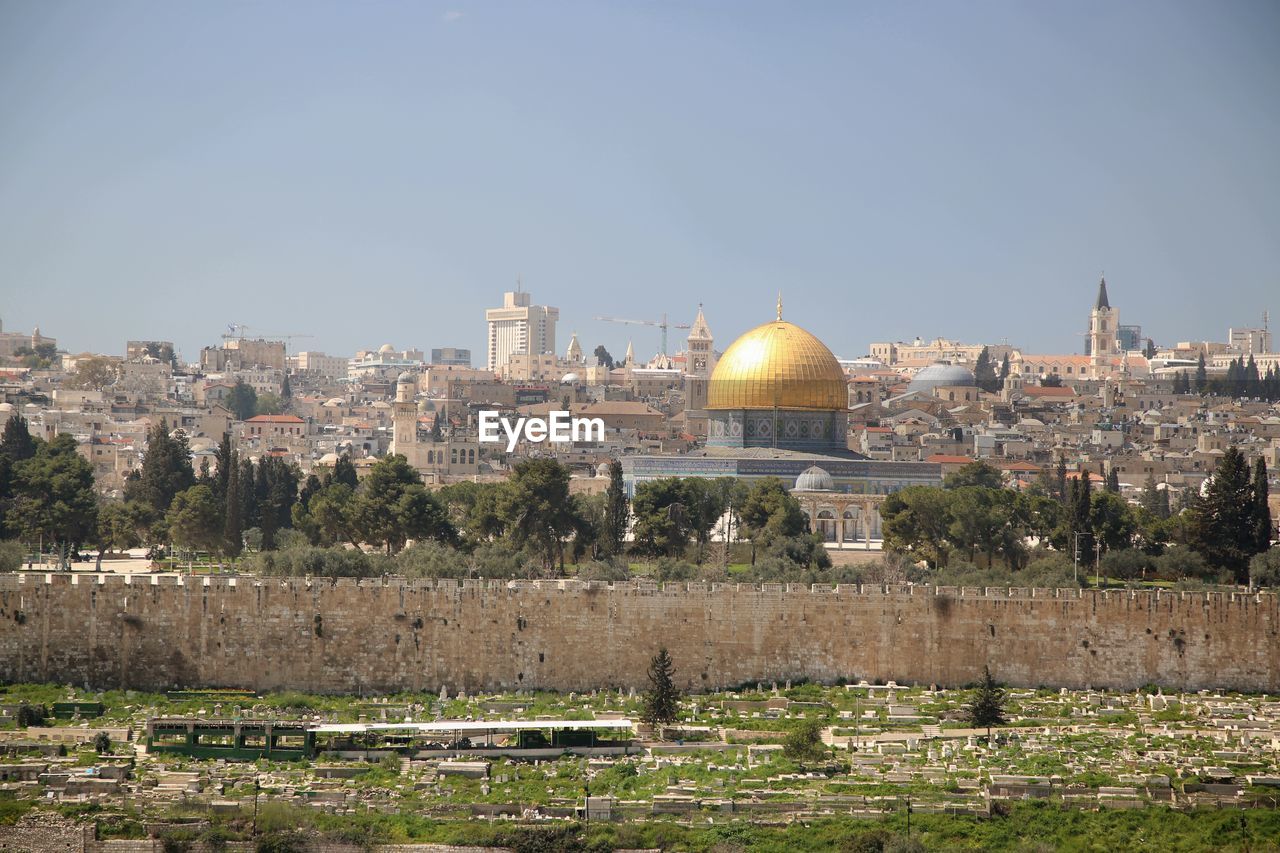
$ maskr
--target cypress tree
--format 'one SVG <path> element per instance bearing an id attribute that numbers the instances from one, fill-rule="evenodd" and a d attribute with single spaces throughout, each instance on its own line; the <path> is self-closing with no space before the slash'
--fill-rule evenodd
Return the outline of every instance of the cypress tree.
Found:
<path id="1" fill-rule="evenodd" d="M 1106 491 L 1117 494 L 1120 492 L 1120 485 L 1118 477 L 1118 472 L 1114 467 L 1106 474 Z"/>
<path id="2" fill-rule="evenodd" d="M 332 483 L 344 483 L 354 490 L 358 485 L 358 476 L 353 464 L 348 454 L 344 454 L 338 460 L 335 465 L 332 474 Z"/>
<path id="3" fill-rule="evenodd" d="M 617 460 L 612 460 L 609 465 L 610 483 L 605 494 L 604 522 L 603 527 L 602 544 L 605 555 L 610 556 L 622 554 L 624 546 L 629 514 L 628 501 L 623 484 L 621 463 Z"/>
<path id="4" fill-rule="evenodd" d="M 259 513 L 256 489 L 256 475 L 254 463 L 249 457 L 240 458 L 238 479 L 241 514 L 241 523 L 244 529 L 259 527 Z"/>
<path id="5" fill-rule="evenodd" d="M 27 420 L 19 414 L 15 413 L 6 421 L 0 441 L 0 454 L 7 458 L 10 463 L 16 463 L 32 457 L 36 454 L 37 448 L 36 441 L 30 433 Z"/>
<path id="6" fill-rule="evenodd" d="M 224 432 L 216 453 L 217 475 L 216 484 L 214 489 L 215 497 L 223 507 L 223 514 L 225 518 L 225 507 L 228 495 L 235 494 L 229 487 L 232 469 L 236 463 L 234 457 L 229 432 Z"/>
<path id="7" fill-rule="evenodd" d="M 320 479 L 316 474 L 312 473 L 307 476 L 299 493 L 297 503 L 301 505 L 304 510 L 308 508 L 310 499 L 324 487 Z"/>
<path id="8" fill-rule="evenodd" d="M 988 349 L 984 346 L 975 363 L 974 373 L 977 385 L 984 391 L 991 392 L 998 390 L 998 379 L 994 368 L 991 363 Z"/>
<path id="9" fill-rule="evenodd" d="M 1194 388 L 1197 394 L 1204 395 L 1208 389 L 1207 373 L 1205 359 L 1203 351 L 1199 356 L 1195 374 Z"/>
<path id="10" fill-rule="evenodd" d="M 1065 460 L 1065 456 L 1060 455 L 1056 471 L 1057 497 L 1060 503 L 1066 504 L 1068 499 L 1067 480 L 1067 468 Z"/>
<path id="11" fill-rule="evenodd" d="M 1092 496 L 1090 474 L 1086 469 L 1081 469 L 1075 482 L 1076 486 L 1073 496 L 1073 530 L 1077 532 L 1091 532 L 1090 515 Z"/>
<path id="12" fill-rule="evenodd" d="M 1231 446 L 1226 451 L 1208 482 L 1203 498 L 1197 500 L 1192 527 L 1192 544 L 1205 558 L 1213 569 L 1232 571 L 1238 582 L 1246 582 L 1248 561 L 1257 550 L 1258 533 L 1256 523 L 1255 495 L 1248 465 L 1238 448 Z"/>
<path id="13" fill-rule="evenodd" d="M 1168 495 L 1167 490 L 1160 490 L 1153 473 L 1149 473 L 1144 486 L 1140 501 L 1141 505 L 1152 515 L 1162 519 L 1168 517 Z"/>
<path id="14" fill-rule="evenodd" d="M 163 515 L 168 509 L 175 495 L 195 485 L 195 476 L 191 466 L 190 452 L 185 435 L 170 436 L 166 420 L 162 419 L 148 433 L 148 443 L 140 465 L 139 497 L 147 502 L 158 515 Z"/>
<path id="15" fill-rule="evenodd" d="M 260 518 L 259 525 L 262 535 L 262 551 L 274 550 L 276 533 L 280 526 L 280 507 L 276 485 L 276 467 L 279 460 L 269 456 L 264 456 L 259 460 L 254 490 L 258 501 Z"/>
<path id="16" fill-rule="evenodd" d="M 1253 497 L 1253 518 L 1254 538 L 1253 549 L 1257 554 L 1266 551 L 1271 547 L 1272 528 L 1272 518 L 1269 505 L 1269 495 L 1268 474 L 1265 460 L 1260 456 L 1255 463 L 1252 487 Z"/>
<path id="17" fill-rule="evenodd" d="M 243 546 L 243 497 L 240 479 L 241 468 L 235 451 L 229 449 L 225 467 L 227 474 L 223 494 L 223 513 L 224 521 L 223 532 L 224 546 L 228 555 L 234 557 L 239 555 Z M 220 475 L 223 470 L 220 462 Z"/>
<path id="18" fill-rule="evenodd" d="M 1006 723 L 1005 709 L 1005 690 L 998 686 L 991 674 L 988 666 L 984 666 L 984 676 L 967 710 L 967 715 L 972 726 L 976 728 L 986 728 L 990 739 L 992 727 Z"/>
<path id="19" fill-rule="evenodd" d="M 651 659 L 647 674 L 651 686 L 645 697 L 643 718 L 649 725 L 659 728 L 675 721 L 678 717 L 680 694 L 674 683 L 674 664 L 666 648 L 662 647 Z"/>

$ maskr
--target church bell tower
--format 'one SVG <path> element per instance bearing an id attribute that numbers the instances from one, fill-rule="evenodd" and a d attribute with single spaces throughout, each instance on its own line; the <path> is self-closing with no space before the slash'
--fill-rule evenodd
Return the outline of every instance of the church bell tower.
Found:
<path id="1" fill-rule="evenodd" d="M 1094 307 L 1090 314 L 1090 322 L 1086 355 L 1092 356 L 1092 370 L 1094 377 L 1101 377 L 1111 370 L 1111 359 L 1120 354 L 1118 343 L 1119 321 L 1118 311 L 1110 306 L 1106 286 L 1105 277 L 1101 277 Z"/>

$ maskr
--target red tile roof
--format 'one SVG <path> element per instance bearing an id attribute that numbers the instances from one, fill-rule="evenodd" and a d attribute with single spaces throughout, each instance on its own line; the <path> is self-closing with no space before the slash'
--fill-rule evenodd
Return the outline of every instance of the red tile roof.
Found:
<path id="1" fill-rule="evenodd" d="M 247 420 L 246 423 L 254 423 L 259 424 L 268 423 L 291 424 L 303 424 L 304 420 L 294 415 L 258 415 Z"/>

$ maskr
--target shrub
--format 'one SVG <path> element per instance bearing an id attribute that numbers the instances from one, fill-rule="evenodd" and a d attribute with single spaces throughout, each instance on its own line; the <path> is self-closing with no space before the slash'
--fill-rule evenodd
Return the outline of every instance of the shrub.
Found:
<path id="1" fill-rule="evenodd" d="M 276 537 L 276 550 L 286 550 L 298 548 L 308 547 L 310 542 L 304 533 L 298 530 L 290 528 L 285 528 L 277 532 Z"/>
<path id="2" fill-rule="evenodd" d="M 601 560 L 584 563 L 579 567 L 577 576 L 579 580 L 588 581 L 600 581 L 613 582 L 630 580 L 630 571 L 626 561 L 618 557 L 610 557 Z"/>
<path id="3" fill-rule="evenodd" d="M 98 732 L 94 738 L 93 744 L 95 752 L 100 755 L 110 754 L 112 750 L 112 743 L 108 732 Z"/>
<path id="4" fill-rule="evenodd" d="M 665 557 L 658 560 L 655 576 L 658 581 L 665 582 L 677 582 L 694 580 L 698 575 L 699 571 L 697 567 L 687 562 L 673 558 Z"/>
<path id="5" fill-rule="evenodd" d="M 1067 555 L 1059 553 L 1046 553 L 1031 560 L 1019 574 L 1019 583 L 1029 587 L 1066 588 L 1082 585 L 1087 572 L 1077 572 L 1074 563 Z"/>
<path id="6" fill-rule="evenodd" d="M 242 570 L 262 576 L 307 576 L 333 578 L 340 577 L 376 577 L 389 573 L 393 566 L 388 558 L 380 554 L 368 554 L 359 550 L 339 547 L 323 548 L 305 546 L 281 550 L 250 554 L 242 561 Z"/>
<path id="7" fill-rule="evenodd" d="M 22 704 L 19 708 L 16 717 L 16 722 L 19 728 L 25 728 L 44 725 L 47 711 L 43 705 Z"/>
<path id="8" fill-rule="evenodd" d="M 1154 569 L 1157 563 L 1156 559 L 1138 549 L 1127 548 L 1108 552 L 1102 559 L 1100 567 L 1104 576 L 1113 577 L 1124 580 L 1134 580 L 1142 577 L 1149 571 Z"/>
<path id="9" fill-rule="evenodd" d="M 21 567 L 24 555 L 24 549 L 18 541 L 0 541 L 0 572 L 9 572 L 16 571 Z"/>
<path id="10" fill-rule="evenodd" d="M 784 743 L 784 755 L 795 762 L 816 761 L 822 760 L 827 754 L 826 748 L 821 739 L 821 732 L 824 724 L 816 719 L 805 719 L 798 724 L 787 736 Z"/>
<path id="11" fill-rule="evenodd" d="M 1178 580 L 1186 578 L 1199 579 L 1209 579 L 1213 574 L 1201 554 L 1185 546 L 1171 546 L 1157 560 L 1157 568 L 1162 576 L 1174 580 Z"/>
<path id="12" fill-rule="evenodd" d="M 463 555 L 454 549 L 434 541 L 423 541 L 406 548 L 394 557 L 395 572 L 410 578 L 464 578 L 469 576 L 469 566 Z"/>
<path id="13" fill-rule="evenodd" d="M 1254 556 L 1250 563 L 1250 581 L 1252 586 L 1259 587 L 1275 587 L 1280 586 L 1280 547 L 1273 547 L 1268 550 Z"/>
<path id="14" fill-rule="evenodd" d="M 402 551 L 394 557 L 393 572 L 412 578 L 467 578 L 472 577 L 502 579 L 528 578 L 538 576 L 541 571 L 537 562 L 522 551 L 515 551 L 500 543 L 481 543 L 470 553 L 433 541 L 421 541 Z"/>

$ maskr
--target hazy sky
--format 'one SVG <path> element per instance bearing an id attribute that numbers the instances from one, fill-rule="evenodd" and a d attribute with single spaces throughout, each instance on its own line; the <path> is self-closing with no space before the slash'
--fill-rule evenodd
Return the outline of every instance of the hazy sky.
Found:
<path id="1" fill-rule="evenodd" d="M 576 329 L 587 351 L 602 341 L 619 357 L 631 336 L 641 356 L 657 351 L 658 331 L 593 322 L 594 314 L 690 321 L 701 300 L 719 346 L 771 316 L 780 289 L 788 318 L 818 334 L 842 357 L 863 354 L 872 340 L 936 336 L 1017 343 L 1040 351 L 1077 351 L 1101 270 L 1124 323 L 1139 323 L 1157 342 L 1224 337 L 1228 325 L 1259 325 L 1265 307 L 1280 317 L 1280 5 L 1273 0 L 1077 2 L 616 3 L 594 2 L 145 2 L 0 0 L 0 311 L 6 330 L 39 326 L 67 348 L 122 353 L 126 338 L 172 338 L 189 360 L 235 321 L 267 333 L 309 333 L 292 347 L 342 353 L 391 341 L 398 347 L 471 346 L 483 364 L 483 314 L 520 275 L 537 302 L 561 307 L 560 349 Z"/>

